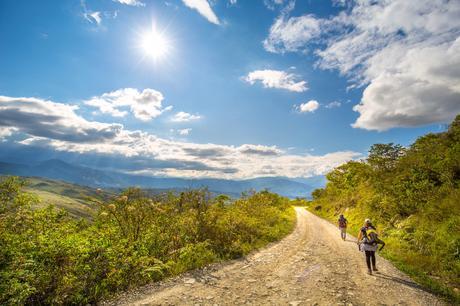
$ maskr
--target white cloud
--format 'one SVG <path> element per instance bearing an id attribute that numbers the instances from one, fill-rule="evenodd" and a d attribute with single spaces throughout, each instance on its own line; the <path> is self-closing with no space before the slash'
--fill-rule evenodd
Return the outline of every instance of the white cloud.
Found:
<path id="1" fill-rule="evenodd" d="M 242 145 L 238 148 L 240 152 L 247 154 L 261 155 L 264 156 L 276 156 L 280 155 L 284 152 L 275 146 L 251 145 L 253 144 L 245 144 L 243 145 Z"/>
<path id="2" fill-rule="evenodd" d="M 299 92 L 303 92 L 308 89 L 307 82 L 302 80 L 298 80 L 298 76 L 294 74 L 283 71 L 275 70 L 258 70 L 250 72 L 246 77 L 242 78 L 244 80 L 252 85 L 260 81 L 265 88 L 272 88 L 285 89 L 290 91 Z"/>
<path id="3" fill-rule="evenodd" d="M 34 98 L 0 97 L 0 128 L 9 129 L 23 139 L 19 141 L 22 145 L 50 147 L 55 150 L 83 154 L 96 154 L 112 158 L 119 158 L 125 163 L 129 161 L 142 163 L 142 174 L 187 177 L 209 177 L 233 179 L 241 179 L 265 176 L 306 177 L 323 174 L 348 160 L 361 157 L 359 153 L 348 151 L 342 151 L 322 155 L 292 154 L 273 146 L 266 146 L 250 144 L 235 146 L 212 144 L 202 144 L 164 139 L 146 132 L 126 130 L 122 125 L 88 121 L 75 113 L 78 107 Z"/>
<path id="4" fill-rule="evenodd" d="M 268 38 L 263 41 L 264 48 L 269 52 L 280 53 L 288 51 L 300 51 L 305 50 L 305 44 L 313 38 L 319 36 L 321 32 L 320 27 L 320 21 L 312 15 L 303 15 L 305 16 L 287 18 L 286 14 L 283 14 L 276 19 L 270 29 Z"/>
<path id="5" fill-rule="evenodd" d="M 101 113 L 109 114 L 115 117 L 122 117 L 126 115 L 127 111 L 122 109 L 128 107 L 135 117 L 143 121 L 147 121 L 159 116 L 165 111 L 172 110 L 171 105 L 163 109 L 162 102 L 164 98 L 161 92 L 149 88 L 145 89 L 141 92 L 136 89 L 130 88 L 124 88 L 101 95 L 93 97 L 85 102 L 86 105 L 98 108 Z"/>
<path id="6" fill-rule="evenodd" d="M 319 108 L 319 103 L 315 100 L 310 100 L 309 102 L 303 103 L 298 106 L 295 106 L 298 112 L 303 113 L 312 112 L 312 113 Z"/>
<path id="7" fill-rule="evenodd" d="M 335 101 L 331 102 L 324 106 L 329 109 L 333 108 L 337 108 L 341 106 L 342 104 L 342 103 L 338 101 Z"/>
<path id="8" fill-rule="evenodd" d="M 296 17 L 287 18 L 283 15 L 275 21 L 273 28 L 278 29 L 283 33 L 267 37 L 268 49 L 273 52 L 302 51 L 309 47 L 318 48 L 315 52 L 319 57 L 318 66 L 323 69 L 336 69 L 342 74 L 348 77 L 354 86 L 366 86 L 360 103 L 353 108 L 360 114 L 353 127 L 381 131 L 396 127 L 408 127 L 434 123 L 449 122 L 460 112 L 460 48 L 460 1 L 422 0 L 416 1 L 394 0 L 392 1 L 358 1 L 345 3 L 350 7 L 336 16 L 326 19 L 315 19 L 320 32 L 315 25 L 307 34 L 295 31 Z"/>
<path id="9" fill-rule="evenodd" d="M 85 19 L 92 23 L 97 23 L 95 24 L 100 25 L 102 21 L 101 12 L 97 11 L 93 12 L 89 12 L 85 13 L 84 14 Z"/>
<path id="10" fill-rule="evenodd" d="M 406 127 L 441 122 L 450 122 L 460 111 L 460 74 L 457 69 L 460 65 L 460 37 L 455 42 L 426 47 L 420 47 L 407 50 L 398 62 L 387 60 L 388 64 L 393 66 L 394 73 L 389 73 L 388 69 L 384 69 L 371 78 L 370 83 L 364 91 L 361 102 L 352 109 L 361 114 L 352 127 L 374 130 L 385 130 L 395 127 Z M 367 72 L 381 65 L 381 63 L 370 63 Z M 374 56 L 374 60 L 385 55 L 386 51 Z"/>
<path id="11" fill-rule="evenodd" d="M 273 10 L 278 6 L 282 6 L 288 0 L 264 0 L 264 3 L 266 7 L 272 10 Z"/>
<path id="12" fill-rule="evenodd" d="M 348 6 L 353 4 L 351 3 L 355 0 L 332 0 L 333 7 L 334 6 L 343 7 Z"/>
<path id="13" fill-rule="evenodd" d="M 184 136 L 190 135 L 188 134 L 193 130 L 190 128 L 184 128 L 186 129 L 181 129 L 177 130 L 178 134 Z"/>
<path id="14" fill-rule="evenodd" d="M 17 131 L 17 129 L 13 127 L 1 127 L 0 125 L 0 139 L 1 141 L 5 141 L 5 137 L 6 138 L 10 136 L 14 134 L 13 133 Z"/>
<path id="15" fill-rule="evenodd" d="M 201 116 L 199 115 L 195 115 L 185 112 L 181 111 L 177 113 L 171 118 L 171 121 L 176 122 L 187 122 L 201 119 Z"/>
<path id="16" fill-rule="evenodd" d="M 95 143 L 116 137 L 123 127 L 119 124 L 111 124 L 88 121 L 75 113 L 79 106 L 75 106 L 34 98 L 16 98 L 0 96 L 0 127 L 10 132 L 17 131 L 36 137 L 40 137 L 62 141 L 67 141 L 85 143 Z"/>
<path id="17" fill-rule="evenodd" d="M 218 25 L 220 24 L 219 20 L 213 11 L 208 1 L 206 0 L 182 0 L 183 3 L 188 7 L 197 11 L 210 22 L 214 24 Z"/>
<path id="18" fill-rule="evenodd" d="M 94 12 L 89 15 L 95 20 L 98 25 L 100 24 L 102 20 L 101 17 L 101 12 Z"/>
<path id="19" fill-rule="evenodd" d="M 102 22 L 102 13 L 99 11 L 93 11 L 88 9 L 86 5 L 86 0 L 81 0 L 80 3 L 81 7 L 83 11 L 82 16 L 89 22 L 94 24 L 94 23 L 99 26 Z"/>
<path id="20" fill-rule="evenodd" d="M 132 6 L 145 6 L 145 3 L 142 2 L 137 0 L 114 0 L 112 1 L 127 5 Z"/>
<path id="21" fill-rule="evenodd" d="M 278 176 L 294 178 L 309 177 L 324 174 L 343 163 L 347 161 L 361 157 L 359 153 L 347 151 L 336 152 L 323 155 L 313 155 L 309 154 L 297 155 L 292 155 L 288 154 L 277 156 L 266 156 L 240 153 L 238 147 L 221 146 L 209 144 L 200 146 L 212 148 L 217 151 L 221 150 L 230 152 L 218 158 L 188 155 L 186 158 L 192 158 L 204 162 L 208 166 L 201 169 L 194 169 L 167 167 L 159 169 L 146 169 L 135 172 L 138 174 L 179 177 L 202 178 L 248 179 L 257 177 Z M 176 142 L 177 145 L 185 144 Z"/>

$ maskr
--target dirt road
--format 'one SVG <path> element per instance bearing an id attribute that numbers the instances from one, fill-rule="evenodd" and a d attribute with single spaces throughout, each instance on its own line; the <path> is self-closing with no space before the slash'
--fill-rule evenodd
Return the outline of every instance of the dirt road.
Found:
<path id="1" fill-rule="evenodd" d="M 279 242 L 251 255 L 244 259 L 222 264 L 217 264 L 200 271 L 195 271 L 165 282 L 151 285 L 121 297 L 113 303 L 120 305 L 292 305 L 437 305 L 444 305 L 441 301 L 420 288 L 406 276 L 382 258 L 377 258 L 377 266 L 380 272 L 372 276 L 368 275 L 363 254 L 358 251 L 354 238 L 342 241 L 336 227 L 301 208 L 296 208 L 297 216 L 297 224 L 294 232 Z"/>

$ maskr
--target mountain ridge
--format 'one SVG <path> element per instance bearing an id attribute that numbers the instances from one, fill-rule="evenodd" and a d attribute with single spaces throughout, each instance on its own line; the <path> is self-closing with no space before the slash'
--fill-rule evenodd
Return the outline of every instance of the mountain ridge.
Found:
<path id="1" fill-rule="evenodd" d="M 0 161 L 0 174 L 10 175 L 31 176 L 43 177 L 53 179 L 61 180 L 81 185 L 88 186 L 108 188 L 124 188 L 130 186 L 137 186 L 142 188 L 175 189 L 180 189 L 206 187 L 215 192 L 227 194 L 233 196 L 237 196 L 246 191 L 266 189 L 279 194 L 290 198 L 301 197 L 308 197 L 311 191 L 321 186 L 324 179 L 319 176 L 311 178 L 311 184 L 307 184 L 308 179 L 302 179 L 302 182 L 282 177 L 264 177 L 242 180 L 237 180 L 206 178 L 196 179 L 165 177 L 152 177 L 122 173 L 109 170 L 96 169 L 92 168 L 68 163 L 59 159 L 49 159 L 39 162 L 30 164 L 12 163 L 4 162 Z"/>

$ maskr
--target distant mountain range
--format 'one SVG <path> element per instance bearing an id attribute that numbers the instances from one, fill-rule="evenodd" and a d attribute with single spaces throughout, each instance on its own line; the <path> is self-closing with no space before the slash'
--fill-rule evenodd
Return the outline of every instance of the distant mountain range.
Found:
<path id="1" fill-rule="evenodd" d="M 266 177 L 244 180 L 206 179 L 193 179 L 162 177 L 154 177 L 137 175 L 133 175 L 106 170 L 97 169 L 71 164 L 58 159 L 52 159 L 30 165 L 16 163 L 0 162 L 0 174 L 8 175 L 29 176 L 33 176 L 61 180 L 81 185 L 93 187 L 112 188 L 122 188 L 130 186 L 136 186 L 144 188 L 159 189 L 181 189 L 207 187 L 211 191 L 215 193 L 221 193 L 233 196 L 239 196 L 242 192 L 250 190 L 261 190 L 266 189 L 284 196 L 292 198 L 299 197 L 309 197 L 312 190 L 324 186 L 325 181 L 324 177 L 320 176 L 304 179 L 295 180 L 281 177 Z"/>

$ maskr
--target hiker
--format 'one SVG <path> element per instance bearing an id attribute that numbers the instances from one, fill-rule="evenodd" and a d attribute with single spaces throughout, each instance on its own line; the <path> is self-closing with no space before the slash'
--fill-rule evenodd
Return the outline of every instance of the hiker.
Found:
<path id="1" fill-rule="evenodd" d="M 344 216 L 345 215 L 341 214 L 338 220 L 338 225 L 341 235 L 342 240 L 346 241 L 346 230 L 348 221 L 347 220 Z"/>
<path id="2" fill-rule="evenodd" d="M 380 252 L 386 244 L 382 240 L 378 238 L 378 235 L 375 228 L 372 224 L 369 219 L 366 219 L 364 225 L 359 234 L 358 240 L 360 244 L 360 249 L 365 252 L 366 259 L 366 263 L 368 268 L 368 274 L 372 275 L 372 271 L 378 271 L 376 264 L 375 252 L 377 251 L 379 243 L 381 246 L 379 250 Z"/>
<path id="3" fill-rule="evenodd" d="M 367 238 L 367 230 L 370 229 L 376 230 L 376 229 L 372 224 L 370 219 L 365 219 L 364 225 L 363 226 L 360 230 L 359 234 L 358 235 L 358 240 L 357 242 L 359 246 L 361 242 L 364 238 Z"/>

